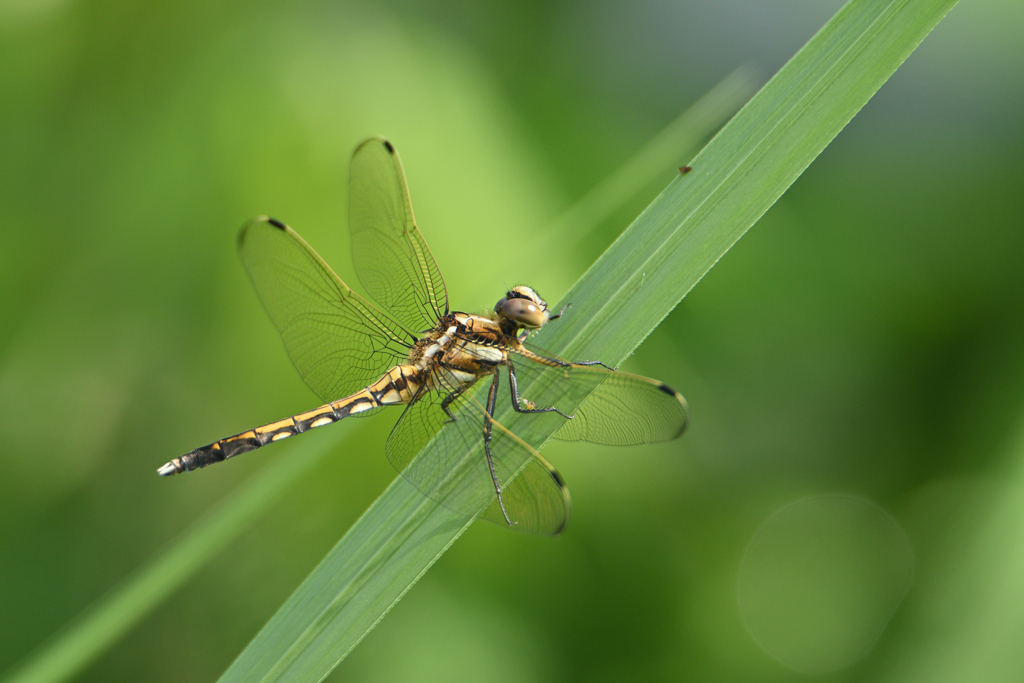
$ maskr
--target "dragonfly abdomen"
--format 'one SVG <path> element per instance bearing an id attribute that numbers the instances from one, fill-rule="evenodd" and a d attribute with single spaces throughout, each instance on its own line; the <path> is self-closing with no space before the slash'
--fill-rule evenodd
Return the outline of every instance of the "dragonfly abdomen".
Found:
<path id="1" fill-rule="evenodd" d="M 201 468 L 312 429 L 334 423 L 351 415 L 382 406 L 408 403 L 418 390 L 420 373 L 416 368 L 409 366 L 396 366 L 377 382 L 363 390 L 347 397 L 321 406 L 315 409 L 235 435 L 196 449 L 185 455 L 170 461 L 158 469 L 158 474 L 168 476 Z"/>

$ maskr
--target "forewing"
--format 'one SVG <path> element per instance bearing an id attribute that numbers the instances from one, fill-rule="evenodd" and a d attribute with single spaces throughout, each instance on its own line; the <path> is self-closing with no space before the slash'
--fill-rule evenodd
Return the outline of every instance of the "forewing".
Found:
<path id="1" fill-rule="evenodd" d="M 536 363 L 523 356 L 514 356 L 514 367 L 519 380 L 520 398 L 541 408 L 552 406 L 571 416 L 554 434 L 554 438 L 569 441 L 579 440 L 608 445 L 633 445 L 666 441 L 679 437 L 688 425 L 688 409 L 685 398 L 664 383 L 649 378 L 595 366 L 572 364 L 567 367 L 552 367 Z"/>
<path id="2" fill-rule="evenodd" d="M 388 439 L 387 454 L 390 462 L 400 473 L 426 496 L 459 513 L 472 517 L 486 507 L 481 517 L 508 527 L 499 509 L 483 446 L 485 412 L 479 397 L 485 396 L 490 379 L 486 377 L 448 406 L 457 419 L 451 421 L 440 405 L 453 389 L 441 392 L 423 392 L 417 401 L 408 406 Z M 491 447 L 496 474 L 502 487 L 506 511 L 515 524 L 511 529 L 527 533 L 553 535 L 559 533 L 566 523 L 570 507 L 568 492 L 557 473 L 531 446 L 497 423 L 493 421 Z"/>
<path id="3" fill-rule="evenodd" d="M 441 274 L 420 231 L 416 226 L 403 169 L 397 153 L 389 142 L 382 138 L 370 138 L 357 147 L 351 159 L 349 217 L 353 260 L 359 280 L 373 299 L 406 328 L 415 332 L 433 328 L 437 321 L 448 312 L 447 294 Z"/>
<path id="4" fill-rule="evenodd" d="M 271 218 L 261 217 L 251 221 L 243 227 L 239 237 L 239 252 L 246 269 L 267 312 L 280 333 L 291 360 L 308 386 L 325 402 L 344 397 L 371 384 L 396 363 L 405 362 L 413 337 L 398 324 L 349 289 L 311 247 L 289 227 Z"/>

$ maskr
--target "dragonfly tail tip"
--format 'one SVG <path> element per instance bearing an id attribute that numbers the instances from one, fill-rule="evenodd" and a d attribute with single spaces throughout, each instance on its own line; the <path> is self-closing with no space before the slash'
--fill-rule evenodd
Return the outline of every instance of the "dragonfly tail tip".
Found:
<path id="1" fill-rule="evenodd" d="M 173 461 L 171 461 L 158 468 L 157 473 L 161 476 L 170 476 L 176 474 L 178 470 Z"/>

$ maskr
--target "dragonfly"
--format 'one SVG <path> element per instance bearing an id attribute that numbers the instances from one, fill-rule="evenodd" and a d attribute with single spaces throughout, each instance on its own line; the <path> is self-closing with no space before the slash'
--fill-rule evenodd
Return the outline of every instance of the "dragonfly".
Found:
<path id="1" fill-rule="evenodd" d="M 282 337 L 286 351 L 304 381 L 324 405 L 217 441 L 163 464 L 157 473 L 167 476 L 201 468 L 343 419 L 374 413 L 387 406 L 405 406 L 384 447 L 389 461 L 405 478 L 430 499 L 468 517 L 480 516 L 518 531 L 543 535 L 560 534 L 568 519 L 572 501 L 561 474 L 537 451 L 553 431 L 555 438 L 613 445 L 656 443 L 680 437 L 689 422 L 686 399 L 662 382 L 616 370 L 598 361 L 568 361 L 533 346 L 529 334 L 562 317 L 567 307 L 554 314 L 535 289 L 522 285 L 509 288 L 489 313 L 475 314 L 450 310 L 444 280 L 414 217 L 404 170 L 394 145 L 380 137 L 364 140 L 354 151 L 350 167 L 349 227 L 352 255 L 358 279 L 373 301 L 353 291 L 291 227 L 271 217 L 256 217 L 243 226 L 237 242 L 241 258 L 264 307 Z M 508 397 L 498 404 L 503 376 L 508 380 Z M 506 413 L 516 422 L 511 430 L 498 417 Z"/>

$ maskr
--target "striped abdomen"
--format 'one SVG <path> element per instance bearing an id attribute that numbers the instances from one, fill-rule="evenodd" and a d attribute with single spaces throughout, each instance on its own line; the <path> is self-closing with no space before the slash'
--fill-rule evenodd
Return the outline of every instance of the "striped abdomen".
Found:
<path id="1" fill-rule="evenodd" d="M 414 366 L 396 366 L 377 382 L 368 388 L 344 398 L 309 411 L 232 436 L 200 448 L 167 463 L 158 469 L 158 475 L 167 476 L 204 467 L 314 428 L 331 424 L 351 415 L 381 406 L 409 403 L 421 384 L 419 371 Z"/>

